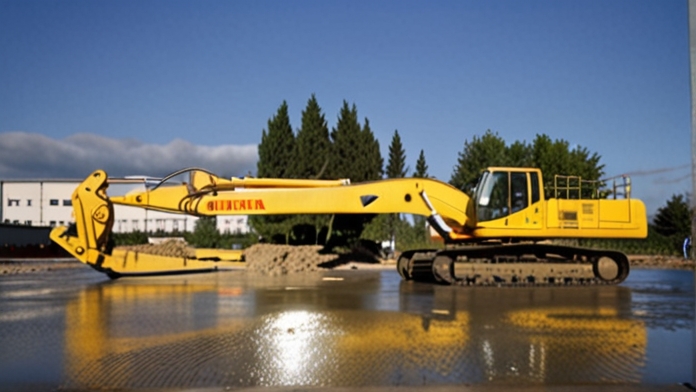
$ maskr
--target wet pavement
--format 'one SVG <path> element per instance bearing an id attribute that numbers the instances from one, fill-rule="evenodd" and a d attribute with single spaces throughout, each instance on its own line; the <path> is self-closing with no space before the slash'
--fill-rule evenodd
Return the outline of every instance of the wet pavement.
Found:
<path id="1" fill-rule="evenodd" d="M 240 271 L 166 277 L 110 279 L 86 267 L 0 277 L 0 390 L 40 389 L 235 388 L 327 387 L 352 388 L 430 387 L 435 390 L 464 386 L 488 390 L 511 387 L 581 390 L 599 388 L 671 388 L 692 380 L 694 300 L 694 277 L 692 271 L 634 270 L 624 284 L 616 286 L 537 288 L 450 287 L 401 281 L 396 271 L 333 271 L 299 276 L 263 277 Z"/>

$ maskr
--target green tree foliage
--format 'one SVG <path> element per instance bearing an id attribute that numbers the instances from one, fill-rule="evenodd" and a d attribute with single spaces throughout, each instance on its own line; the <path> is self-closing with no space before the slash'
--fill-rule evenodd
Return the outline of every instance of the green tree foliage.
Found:
<path id="1" fill-rule="evenodd" d="M 361 143 L 363 154 L 363 161 L 360 166 L 363 173 L 356 178 L 355 182 L 370 181 L 381 179 L 383 174 L 383 168 L 384 162 L 381 154 L 379 142 L 375 137 L 370 127 L 369 120 L 365 117 L 365 122 L 361 132 Z"/>
<path id="2" fill-rule="evenodd" d="M 331 133 L 332 143 L 332 154 L 331 175 L 335 178 L 350 178 L 351 182 L 357 183 L 381 178 L 383 163 L 378 143 L 372 132 L 367 119 L 364 127 L 360 127 L 356 106 L 349 107 L 347 102 L 343 100 L 343 105 L 339 113 L 337 124 Z M 336 214 L 332 219 L 327 236 L 327 247 L 333 248 L 338 247 L 353 247 L 360 237 L 365 226 L 375 215 L 353 214 Z"/>
<path id="3" fill-rule="evenodd" d="M 302 125 L 297 134 L 295 146 L 295 152 L 294 157 L 291 162 L 296 166 L 293 171 L 296 178 L 318 178 L 318 176 L 322 176 L 326 169 L 325 167 L 329 161 L 331 156 L 331 144 L 327 122 L 314 94 L 312 94 L 305 109 L 302 113 Z"/>
<path id="4" fill-rule="evenodd" d="M 424 152 L 421 148 L 419 156 L 416 163 L 415 171 L 413 175 L 414 178 L 429 178 L 428 169 L 428 167 L 425 158 Z"/>
<path id="5" fill-rule="evenodd" d="M 516 141 L 508 147 L 507 146 L 505 164 L 509 166 L 518 167 L 528 167 L 533 165 L 532 160 L 532 147 L 523 142 Z"/>
<path id="6" fill-rule="evenodd" d="M 323 178 L 349 178 L 353 183 L 381 179 L 383 171 L 383 160 L 381 156 L 379 143 L 374 136 L 367 118 L 362 128 L 358 120 L 357 108 L 354 104 L 350 106 L 344 101 L 335 126 L 329 134 L 326 121 L 317 102 L 316 97 L 312 95 L 302 116 L 302 126 L 298 131 L 298 137 L 294 139 L 287 111 L 287 105 L 284 101 L 275 116 L 268 121 L 268 131 L 263 131 L 259 152 L 258 175 L 262 177 L 297 178 L 311 178 L 319 175 Z M 323 238 L 337 240 L 357 239 L 365 224 L 372 216 L 351 214 L 338 216 L 308 216 L 288 215 L 254 216 L 250 217 L 250 226 L 267 241 L 286 243 L 308 243 L 310 237 L 313 243 L 321 243 Z"/>
<path id="7" fill-rule="evenodd" d="M 397 129 L 396 131 L 395 129 L 389 149 L 389 157 L 386 172 L 387 178 L 404 178 L 408 171 L 408 169 L 405 164 L 406 160 L 406 155 Z"/>
<path id="8" fill-rule="evenodd" d="M 295 176 L 290 170 L 294 155 L 295 139 L 288 115 L 288 108 L 287 104 L 284 100 L 275 116 L 268 120 L 268 130 L 263 130 L 261 142 L 258 147 L 259 159 L 257 163 L 257 177 L 283 178 L 291 178 Z"/>
<path id="9" fill-rule="evenodd" d="M 476 183 L 482 170 L 490 166 L 504 166 L 508 162 L 506 142 L 497 134 L 488 129 L 482 137 L 474 136 L 471 142 L 465 141 L 463 150 L 458 155 L 458 160 L 449 183 L 459 189 L 470 194 L 471 189 Z"/>
<path id="10" fill-rule="evenodd" d="M 450 184 L 466 192 L 470 193 L 482 170 L 491 166 L 536 167 L 541 169 L 547 198 L 553 196 L 551 191 L 555 180 L 555 175 L 574 176 L 580 177 L 584 180 L 599 181 L 604 174 L 603 170 L 604 165 L 599 163 L 601 158 L 598 154 L 589 152 L 586 148 L 579 146 L 571 148 L 570 143 L 562 139 L 552 140 L 548 135 L 537 135 L 532 144 L 517 141 L 508 146 L 498 134 L 488 130 L 482 137 L 474 136 L 471 142 L 465 141 L 463 151 L 459 153 L 458 160 L 451 178 Z"/>
<path id="11" fill-rule="evenodd" d="M 571 149 L 569 143 L 562 139 L 552 140 L 548 135 L 537 135 L 531 146 L 531 165 L 542 170 L 544 185 L 546 192 L 546 197 L 553 197 L 551 190 L 555 182 L 555 175 L 578 176 L 585 180 L 595 181 L 600 180 L 604 173 L 603 169 L 604 165 L 599 163 L 601 157 L 595 153 L 592 154 L 585 148 L 577 146 Z"/>
<path id="12" fill-rule="evenodd" d="M 217 228 L 215 217 L 201 217 L 196 221 L 194 229 L 192 233 L 188 233 L 185 237 L 186 241 L 192 246 L 196 248 L 217 248 L 221 240 L 221 236 Z"/>
<path id="13" fill-rule="evenodd" d="M 356 106 L 349 107 L 345 100 L 340 111 L 336 127 L 331 131 L 331 137 L 333 142 L 332 151 L 331 175 L 335 178 L 350 178 L 351 182 L 355 183 L 380 179 L 382 175 L 383 160 L 380 152 L 379 143 L 374 136 L 369 124 L 369 120 L 365 119 L 364 127 L 360 126 Z"/>
<path id="14" fill-rule="evenodd" d="M 330 160 L 331 144 L 327 122 L 313 93 L 302 113 L 302 125 L 297 134 L 295 154 L 293 162 L 296 165 L 294 171 L 298 178 L 314 178 L 325 177 Z M 320 240 L 319 236 L 323 231 L 328 229 L 331 217 L 330 215 L 296 215 L 293 219 L 293 231 L 291 240 L 303 244 L 311 243 L 318 244 Z"/>
<path id="15" fill-rule="evenodd" d="M 426 241 L 428 238 L 428 227 L 426 221 L 426 217 L 418 215 L 414 215 L 413 220 L 414 242 L 422 241 Z M 428 167 L 425 158 L 424 152 L 421 148 L 418 159 L 417 159 L 415 171 L 413 175 L 414 178 L 429 178 Z"/>
<path id="16" fill-rule="evenodd" d="M 691 236 L 691 221 L 692 211 L 689 205 L 689 197 L 686 195 L 673 195 L 667 202 L 665 206 L 659 208 L 653 222 L 653 227 L 656 232 L 667 238 L 672 246 L 677 249 L 681 249 L 682 244 L 684 239 Z"/>
<path id="17" fill-rule="evenodd" d="M 396 131 L 395 129 L 389 149 L 389 157 L 386 172 L 387 178 L 404 178 L 408 170 L 406 166 L 406 155 L 397 129 Z M 382 234 L 384 235 L 381 239 L 391 239 L 395 238 L 397 225 L 400 220 L 400 214 L 389 214 L 385 216 L 379 216 L 376 223 L 387 232 Z"/>
<path id="18" fill-rule="evenodd" d="M 389 240 L 391 236 L 392 228 L 390 227 L 392 214 L 378 214 L 368 223 L 365 225 L 364 230 L 360 233 L 360 238 L 371 240 L 378 242 Z"/>
<path id="19" fill-rule="evenodd" d="M 364 149 L 361 138 L 361 128 L 358 121 L 356 105 L 353 105 L 351 109 L 346 101 L 343 101 L 343 105 L 339 113 L 336 126 L 332 130 L 331 134 L 332 144 L 332 161 L 330 165 L 330 173 L 333 178 L 350 178 L 354 182 L 359 182 L 361 180 L 362 170 L 358 167 L 365 158 L 361 153 Z"/>
<path id="20" fill-rule="evenodd" d="M 292 172 L 295 167 L 292 163 L 295 157 L 295 139 L 288 115 L 288 106 L 284 100 L 275 116 L 268 120 L 268 130 L 263 130 L 261 142 L 258 147 L 259 157 L 257 165 L 257 173 L 258 177 L 282 178 L 292 178 L 297 176 Z M 249 224 L 258 234 L 268 241 L 285 243 L 289 242 L 289 237 L 293 224 L 291 215 L 254 215 L 249 217 Z"/>
<path id="21" fill-rule="evenodd" d="M 148 233 L 140 231 L 132 231 L 134 232 L 120 233 L 112 233 L 111 238 L 114 242 L 114 246 L 137 245 L 144 244 L 148 243 Z"/>
<path id="22" fill-rule="evenodd" d="M 413 226 L 405 217 L 400 217 L 394 222 L 395 244 L 396 251 L 404 251 L 414 249 L 437 248 L 441 248 L 444 244 L 431 240 L 426 234 L 425 220 L 422 227 L 417 226 L 415 218 Z M 384 219 L 389 215 L 379 215 L 367 226 L 360 237 L 363 239 L 380 242 L 385 240 L 384 233 L 387 229 L 387 219 Z"/>

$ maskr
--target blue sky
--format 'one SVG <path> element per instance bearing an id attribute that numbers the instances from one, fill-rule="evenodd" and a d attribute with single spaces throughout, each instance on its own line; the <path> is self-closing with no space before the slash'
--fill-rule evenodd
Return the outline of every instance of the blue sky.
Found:
<path id="1" fill-rule="evenodd" d="M 687 1 L 603 0 L 565 1 L 268 1 L 0 1 L 0 178 L 81 177 L 100 167 L 115 175 L 139 174 L 162 175 L 185 166 L 203 166 L 221 174 L 241 176 L 255 169 L 256 151 L 263 130 L 284 99 L 288 103 L 293 127 L 297 129 L 307 101 L 314 92 L 330 126 L 334 126 L 343 100 L 356 105 L 360 119 L 368 118 L 386 158 L 394 130 L 399 130 L 411 169 L 423 148 L 431 175 L 448 182 L 465 141 L 490 129 L 510 143 L 519 140 L 531 142 L 538 133 L 577 144 L 601 155 L 607 177 L 633 172 L 634 196 L 645 201 L 651 214 L 673 194 L 690 191 L 690 104 Z"/>

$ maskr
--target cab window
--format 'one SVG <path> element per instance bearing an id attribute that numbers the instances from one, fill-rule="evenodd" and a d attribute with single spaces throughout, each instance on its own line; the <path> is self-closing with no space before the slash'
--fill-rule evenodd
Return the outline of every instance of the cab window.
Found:
<path id="1" fill-rule="evenodd" d="M 511 209 L 512 213 L 517 212 L 527 207 L 528 205 L 527 178 L 527 174 L 522 172 L 512 172 L 510 176 L 511 180 Z"/>
<path id="2" fill-rule="evenodd" d="M 475 195 L 477 219 L 482 222 L 502 218 L 522 210 L 529 206 L 529 197 L 528 178 L 527 173 L 521 172 L 485 172 L 477 188 Z"/>
<path id="3" fill-rule="evenodd" d="M 508 201 L 509 189 L 508 172 L 493 172 L 483 177 L 478 189 L 477 196 L 477 216 L 479 221 L 486 221 L 500 218 L 509 215 Z"/>

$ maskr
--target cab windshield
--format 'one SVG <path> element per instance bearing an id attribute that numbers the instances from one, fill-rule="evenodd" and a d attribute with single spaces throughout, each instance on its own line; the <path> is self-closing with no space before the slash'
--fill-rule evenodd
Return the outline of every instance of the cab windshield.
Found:
<path id="1" fill-rule="evenodd" d="M 478 221 L 482 222 L 501 218 L 521 210 L 527 207 L 529 203 L 527 188 L 527 174 L 523 172 L 516 172 L 498 171 L 494 172 L 486 171 L 482 175 L 475 192 L 476 212 Z"/>

